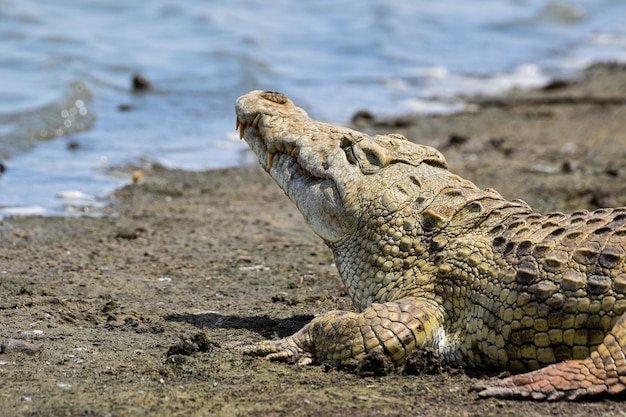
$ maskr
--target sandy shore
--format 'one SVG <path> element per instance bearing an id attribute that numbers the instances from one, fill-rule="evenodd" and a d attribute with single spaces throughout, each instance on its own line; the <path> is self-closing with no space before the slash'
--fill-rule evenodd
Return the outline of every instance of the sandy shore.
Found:
<path id="1" fill-rule="evenodd" d="M 536 404 L 492 400 L 478 401 L 467 391 L 484 374 L 451 372 L 417 375 L 362 376 L 318 366 L 304 368 L 241 356 L 237 349 L 242 343 L 291 334 L 317 314 L 333 309 L 352 308 L 339 280 L 329 250 L 312 234 L 298 212 L 268 176 L 257 167 L 205 172 L 183 172 L 155 167 L 145 172 L 145 181 L 119 190 L 102 218 L 6 218 L 0 221 L 0 356 L 0 415 L 91 416 L 148 415 L 152 416 L 251 415 L 267 416 L 348 415 L 530 415 L 623 415 L 623 404 L 612 400 L 575 404 Z M 523 198 L 539 211 L 591 209 L 603 206 L 626 205 L 626 105 L 613 98 L 626 98 L 626 65 L 596 65 L 579 82 L 556 82 L 545 90 L 515 93 L 497 100 L 472 98 L 482 106 L 476 112 L 434 117 L 404 116 L 380 119 L 364 113 L 354 121 L 355 128 L 369 132 L 399 132 L 416 141 L 438 147 L 448 159 L 450 169 L 482 186 L 495 188 L 508 198 Z"/>

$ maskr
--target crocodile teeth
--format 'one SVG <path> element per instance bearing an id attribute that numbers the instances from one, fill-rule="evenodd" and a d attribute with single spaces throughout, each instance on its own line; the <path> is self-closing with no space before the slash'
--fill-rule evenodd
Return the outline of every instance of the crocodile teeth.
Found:
<path id="1" fill-rule="evenodd" d="M 251 126 L 256 129 L 258 128 L 258 126 L 261 116 L 260 112 L 255 118 L 253 121 Z"/>
<path id="2" fill-rule="evenodd" d="M 274 158 L 276 154 L 275 152 L 269 152 L 268 155 L 268 170 L 272 168 L 273 164 Z"/>

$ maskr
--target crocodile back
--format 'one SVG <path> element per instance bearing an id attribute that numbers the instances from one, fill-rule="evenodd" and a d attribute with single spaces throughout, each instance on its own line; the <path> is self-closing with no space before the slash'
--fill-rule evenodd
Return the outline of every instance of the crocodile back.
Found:
<path id="1" fill-rule="evenodd" d="M 481 334 L 472 334 L 471 324 L 465 352 L 470 362 L 492 364 L 518 371 L 531 370 L 559 361 L 585 358 L 601 344 L 605 335 L 609 332 L 626 309 L 626 208 L 576 212 L 569 215 L 554 213 L 543 215 L 535 213 L 523 213 L 512 216 L 501 224 L 492 225 L 481 233 L 493 236 L 490 269 L 474 283 L 475 304 L 484 307 L 479 325 L 483 329 Z M 472 356 L 479 351 L 481 357 Z"/>
<path id="2" fill-rule="evenodd" d="M 626 266 L 624 262 L 626 251 L 626 208 L 597 210 L 592 212 L 580 211 L 567 215 L 560 213 L 554 213 L 543 215 L 533 213 L 519 216 L 513 216 L 507 224 L 497 227 L 501 231 L 493 240 L 493 247 L 507 265 L 517 265 L 515 284 L 532 292 L 539 298 L 545 298 L 549 293 L 594 301 L 599 301 L 606 297 L 614 297 L 615 301 L 624 300 L 616 314 L 621 314 L 626 308 Z M 610 311 L 614 309 L 610 304 L 615 304 L 612 299 L 605 302 L 603 310 Z"/>

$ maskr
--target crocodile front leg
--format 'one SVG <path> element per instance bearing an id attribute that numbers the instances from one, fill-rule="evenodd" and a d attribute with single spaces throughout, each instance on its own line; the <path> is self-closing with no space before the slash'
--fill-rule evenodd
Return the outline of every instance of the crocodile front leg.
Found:
<path id="1" fill-rule="evenodd" d="M 293 360 L 302 365 L 312 363 L 326 363 L 336 366 L 345 364 L 352 360 L 361 360 L 366 354 L 375 352 L 387 354 L 396 366 L 401 365 L 415 348 L 436 344 L 442 332 L 442 328 L 435 309 L 430 303 L 414 298 L 405 298 L 397 301 L 378 304 L 373 304 L 360 313 L 341 311 L 332 311 L 316 318 L 295 334 L 283 339 L 272 341 L 264 341 L 244 347 L 243 354 L 265 356 L 272 360 Z"/>
<path id="2" fill-rule="evenodd" d="M 561 399 L 574 400 L 601 394 L 616 394 L 622 392 L 626 387 L 626 313 L 617 322 L 613 328 L 606 336 L 596 351 L 584 360 L 571 360 L 555 364 L 532 372 L 512 376 L 501 380 L 489 381 L 476 387 L 480 397 L 493 397 L 509 399 L 518 399 L 531 398 L 537 400 L 544 400 L 553 401 Z"/>

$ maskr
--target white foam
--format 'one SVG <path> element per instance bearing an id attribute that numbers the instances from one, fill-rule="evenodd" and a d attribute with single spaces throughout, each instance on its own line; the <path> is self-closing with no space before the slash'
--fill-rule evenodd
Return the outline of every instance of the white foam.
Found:
<path id="1" fill-rule="evenodd" d="M 61 191 L 57 193 L 57 198 L 61 199 L 70 200 L 85 200 L 92 201 L 95 199 L 94 196 L 90 195 L 78 190 L 64 190 L 66 191 Z"/>
<path id="2" fill-rule="evenodd" d="M 626 34 L 615 33 L 599 32 L 593 34 L 586 39 L 586 42 L 591 45 L 612 46 L 626 46 Z"/>
<path id="3" fill-rule="evenodd" d="M 412 75 L 422 78 L 439 80 L 447 78 L 449 74 L 449 70 L 443 66 L 434 66 L 432 67 L 423 67 L 417 68 L 411 71 Z"/>
<path id="4" fill-rule="evenodd" d="M 405 101 L 405 107 L 411 111 L 421 114 L 441 115 L 446 114 L 451 114 L 469 110 L 471 110 L 466 104 L 460 101 L 450 101 L 432 100 L 417 98 Z"/>
<path id="5" fill-rule="evenodd" d="M 489 76 L 481 77 L 463 76 L 459 77 L 459 87 L 463 90 L 469 89 L 468 93 L 483 94 L 500 94 L 516 88 L 527 89 L 540 87 L 546 84 L 550 78 L 544 74 L 538 66 L 530 64 L 522 64 L 516 68 L 511 72 L 501 72 Z"/>
<path id="6" fill-rule="evenodd" d="M 42 206 L 34 205 L 35 206 L 15 207 L 8 207 L 0 208 L 0 215 L 20 216 L 24 216 L 43 215 L 46 213 L 46 209 Z"/>
<path id="7" fill-rule="evenodd" d="M 525 64 L 519 66 L 510 72 L 503 72 L 487 75 L 462 74 L 464 75 L 447 74 L 445 78 L 433 79 L 428 88 L 423 90 L 421 96 L 404 101 L 404 107 L 410 111 L 422 114 L 449 114 L 466 111 L 476 111 L 475 107 L 464 102 L 460 97 L 470 95 L 495 95 L 502 94 L 517 88 L 528 89 L 540 87 L 549 82 L 550 78 L 544 74 L 537 65 Z"/>

